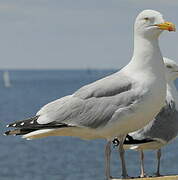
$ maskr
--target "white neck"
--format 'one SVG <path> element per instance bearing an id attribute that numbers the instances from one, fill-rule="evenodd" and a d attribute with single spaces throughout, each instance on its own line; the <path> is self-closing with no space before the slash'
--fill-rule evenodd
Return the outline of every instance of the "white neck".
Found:
<path id="1" fill-rule="evenodd" d="M 175 101 L 176 105 L 176 109 L 178 109 L 178 93 L 175 85 L 175 81 L 171 80 L 173 81 L 169 81 L 167 84 L 167 97 L 166 97 L 168 101 L 172 100 Z"/>
<path id="2" fill-rule="evenodd" d="M 159 71 L 161 68 L 161 71 L 164 67 L 162 66 L 164 66 L 161 53 L 159 46 L 158 39 L 158 37 L 156 37 L 152 39 L 145 38 L 141 36 L 137 35 L 135 35 L 134 40 L 134 50 L 133 57 L 131 61 L 131 65 L 132 64 L 136 66 L 136 68 L 143 69 L 143 68 L 145 69 L 148 67 L 152 67 L 152 70 Z"/>

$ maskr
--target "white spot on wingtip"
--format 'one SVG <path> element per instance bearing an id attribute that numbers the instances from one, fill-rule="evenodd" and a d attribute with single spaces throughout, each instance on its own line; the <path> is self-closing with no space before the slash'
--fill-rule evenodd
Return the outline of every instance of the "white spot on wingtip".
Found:
<path id="1" fill-rule="evenodd" d="M 24 122 L 23 122 L 19 125 L 23 126 L 24 124 Z"/>
<path id="2" fill-rule="evenodd" d="M 33 124 L 34 122 L 35 121 L 31 121 L 30 124 Z"/>
<path id="3" fill-rule="evenodd" d="M 2 135 L 7 136 L 7 134 L 5 133 Z"/>
<path id="4" fill-rule="evenodd" d="M 15 124 L 11 125 L 14 127 L 17 125 Z"/>
<path id="5" fill-rule="evenodd" d="M 5 126 L 7 127 L 11 126 L 9 125 L 9 124 Z"/>

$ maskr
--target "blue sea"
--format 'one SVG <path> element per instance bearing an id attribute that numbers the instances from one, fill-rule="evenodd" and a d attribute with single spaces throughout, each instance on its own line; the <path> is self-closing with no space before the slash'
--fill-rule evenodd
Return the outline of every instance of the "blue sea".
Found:
<path id="1" fill-rule="evenodd" d="M 114 72 L 114 70 L 55 70 L 49 71 L 45 70 L 41 71 L 36 70 L 32 71 L 20 71 L 9 71 L 12 86 L 9 88 L 5 88 L 2 77 L 2 70 L 0 73 L 0 151 L 0 180 L 80 180 L 101 180 L 105 179 L 104 172 L 104 149 L 106 141 L 102 140 L 86 141 L 71 137 L 51 137 L 29 141 L 23 139 L 19 136 L 10 136 L 6 137 L 1 134 L 7 130 L 6 125 L 15 120 L 21 120 L 33 116 L 41 107 L 47 103 L 63 96 L 68 95 L 84 85 L 92 82 Z M 169 145 L 163 148 L 163 156 L 161 162 L 161 174 L 178 174 L 178 140 L 176 140 Z M 139 156 L 138 152 L 132 151 L 126 151 L 127 167 L 130 176 L 139 176 Z M 156 155 L 154 151 L 148 152 L 145 153 L 145 169 L 151 176 L 156 170 Z M 121 167 L 117 148 L 112 148 L 112 175 L 115 177 L 120 177 Z"/>

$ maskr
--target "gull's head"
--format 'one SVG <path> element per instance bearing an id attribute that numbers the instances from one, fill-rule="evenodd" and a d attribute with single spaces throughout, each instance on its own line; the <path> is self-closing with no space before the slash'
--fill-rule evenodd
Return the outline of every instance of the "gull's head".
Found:
<path id="1" fill-rule="evenodd" d="M 162 31 L 166 30 L 169 31 L 175 31 L 175 25 L 173 23 L 165 21 L 162 15 L 162 14 L 157 11 L 151 10 L 143 10 L 137 17 L 135 23 L 134 30 L 135 28 L 135 33 L 139 35 L 144 37 L 151 38 L 158 37 Z"/>
<path id="2" fill-rule="evenodd" d="M 178 79 L 178 64 L 174 61 L 168 58 L 164 58 L 166 57 L 163 58 L 166 70 L 166 77 L 167 81 L 174 81 L 177 77 Z"/>

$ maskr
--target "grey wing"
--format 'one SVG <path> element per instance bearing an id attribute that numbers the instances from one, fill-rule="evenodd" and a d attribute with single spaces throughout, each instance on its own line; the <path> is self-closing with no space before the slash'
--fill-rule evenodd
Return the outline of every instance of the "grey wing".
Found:
<path id="1" fill-rule="evenodd" d="M 171 102 L 166 101 L 166 104 L 152 121 L 142 129 L 135 132 L 128 134 L 131 135 L 134 139 L 138 139 L 141 140 L 149 138 L 162 141 L 164 142 L 168 142 L 175 138 L 177 136 L 178 132 L 178 113 L 175 107 L 175 102 L 173 101 L 169 101 Z"/>
<path id="2" fill-rule="evenodd" d="M 115 112 L 119 109 L 124 109 L 119 113 L 123 113 L 125 109 L 122 107 L 126 107 L 126 110 L 134 102 L 138 100 L 138 92 L 136 95 L 134 87 L 134 82 L 129 78 L 121 74 L 116 73 L 109 77 L 105 78 L 83 87 L 76 92 L 72 95 L 64 97 L 49 104 L 43 107 L 37 114 L 39 117 L 37 121 L 40 124 L 44 124 L 54 122 L 58 124 L 61 123 L 67 124 L 71 126 L 82 126 L 92 128 L 96 128 L 104 126 L 112 119 L 114 118 Z"/>
<path id="3" fill-rule="evenodd" d="M 129 90 L 130 90 L 133 85 L 134 85 L 134 81 L 129 77 L 128 77 L 121 72 L 118 72 L 113 74 L 88 85 L 84 86 L 74 93 L 74 96 L 79 97 L 83 99 L 86 99 L 94 97 L 102 97 L 113 96 Z"/>
<path id="4" fill-rule="evenodd" d="M 137 88 L 141 86 L 137 86 L 137 83 L 130 78 L 119 72 L 105 78 L 83 87 L 73 94 L 62 98 L 52 102 L 46 105 L 39 111 L 35 117 L 28 119 L 12 123 L 7 126 L 16 128 L 15 130 L 9 131 L 5 133 L 6 135 L 15 134 L 21 135 L 26 134 L 35 130 L 53 129 L 57 128 L 74 126 L 78 127 L 97 128 L 101 128 L 105 126 L 111 122 L 111 124 L 116 120 L 126 114 L 132 113 L 136 102 L 140 101 L 141 94 Z"/>
<path id="5" fill-rule="evenodd" d="M 131 91 L 126 91 L 114 96 L 94 98 L 94 97 L 87 99 L 82 99 L 77 97 L 69 96 L 63 98 L 49 104 L 42 108 L 42 110 L 34 117 L 21 121 L 17 121 L 13 123 L 8 125 L 8 127 L 12 127 L 16 128 L 16 129 L 5 132 L 5 135 L 10 135 L 14 134 L 19 135 L 23 135 L 38 130 L 62 128 L 65 128 L 73 126 L 78 127 L 84 127 L 94 129 L 103 127 L 111 122 L 111 124 L 120 117 L 126 114 L 132 113 L 132 109 L 133 105 L 138 100 L 134 94 L 134 90 L 129 90 Z M 60 109 L 56 108 L 56 105 L 60 106 Z M 119 110 L 120 113 L 118 113 L 118 108 Z M 64 103 L 64 99 L 66 100 Z"/>
<path id="6" fill-rule="evenodd" d="M 50 123 L 56 121 L 56 123 L 62 123 L 67 124 L 71 126 L 87 127 L 92 128 L 96 128 L 105 126 L 111 119 L 112 121 L 115 117 L 115 113 L 118 109 L 122 109 L 123 110 L 119 112 L 122 113 L 124 112 L 124 107 L 127 111 L 129 107 L 129 106 L 134 104 L 132 103 L 136 101 L 136 99 L 131 92 L 126 92 L 128 93 L 122 93 L 118 95 L 108 97 L 104 97 L 96 98 L 95 97 L 87 99 L 84 100 L 77 97 L 71 97 L 71 99 L 63 105 L 63 107 L 54 112 L 54 110 L 39 116 L 38 120 L 37 120 L 39 124 L 43 124 Z"/>

